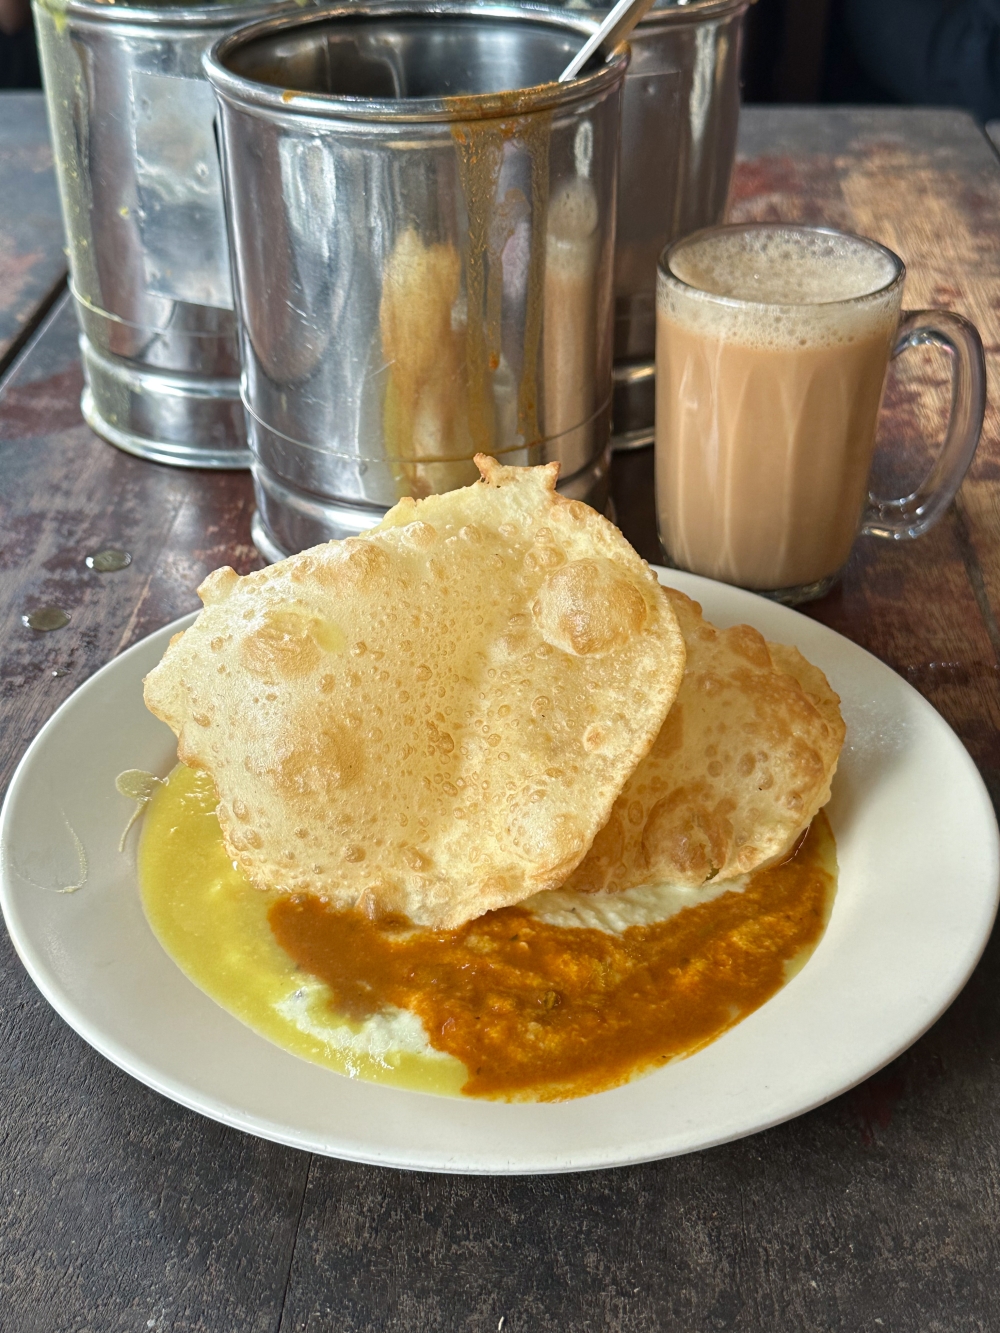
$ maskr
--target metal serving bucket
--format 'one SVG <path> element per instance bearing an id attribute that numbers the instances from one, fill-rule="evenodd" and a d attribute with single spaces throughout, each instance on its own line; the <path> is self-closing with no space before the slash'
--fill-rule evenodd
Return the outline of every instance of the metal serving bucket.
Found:
<path id="1" fill-rule="evenodd" d="M 238 3 L 172 4 L 123 0 L 35 0 L 35 18 L 69 252 L 71 285 L 82 330 L 80 343 L 86 381 L 81 410 L 94 431 L 127 451 L 163 463 L 220 468 L 248 467 L 244 416 L 239 397 L 239 355 L 219 166 L 214 134 L 215 100 L 201 68 L 201 57 L 217 38 L 240 22 L 299 7 L 294 0 L 242 0 Z"/>
<path id="2" fill-rule="evenodd" d="M 472 456 L 483 451 L 514 465 L 560 460 L 562 492 L 603 507 L 608 487 L 612 345 L 612 269 L 621 90 L 629 55 L 623 46 L 571 84 L 553 83 L 593 27 L 550 10 L 522 11 L 508 4 L 352 4 L 245 28 L 217 43 L 204 65 L 219 98 L 221 140 L 243 350 L 244 388 L 258 505 L 253 538 L 268 559 L 367 529 L 402 496 L 445 491 L 477 478 Z"/>
<path id="3" fill-rule="evenodd" d="M 613 448 L 637 447 L 653 442 L 654 408 L 655 293 L 658 256 L 668 242 L 723 219 L 734 160 L 739 112 L 739 71 L 743 19 L 751 0 L 658 0 L 630 36 L 632 59 L 625 83 L 622 116 L 622 152 L 615 264 L 615 307 Z M 567 10 L 599 20 L 607 10 L 568 0 Z"/>

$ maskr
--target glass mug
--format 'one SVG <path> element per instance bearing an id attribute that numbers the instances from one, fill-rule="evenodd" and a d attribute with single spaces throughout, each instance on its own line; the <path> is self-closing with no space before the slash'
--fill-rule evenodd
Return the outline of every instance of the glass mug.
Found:
<path id="1" fill-rule="evenodd" d="M 960 485 L 977 447 L 985 411 L 985 364 L 979 332 L 963 317 L 944 310 L 901 312 L 905 265 L 892 251 L 870 240 L 824 228 L 765 222 L 703 229 L 669 246 L 658 261 L 655 462 L 657 522 L 663 550 L 673 566 L 738 585 L 791 605 L 821 597 L 834 585 L 858 532 L 895 539 L 918 537 L 943 515 Z M 878 416 L 888 363 L 908 347 L 929 343 L 948 349 L 953 363 L 952 410 L 943 445 L 929 473 L 912 495 L 881 501 L 867 492 Z"/>

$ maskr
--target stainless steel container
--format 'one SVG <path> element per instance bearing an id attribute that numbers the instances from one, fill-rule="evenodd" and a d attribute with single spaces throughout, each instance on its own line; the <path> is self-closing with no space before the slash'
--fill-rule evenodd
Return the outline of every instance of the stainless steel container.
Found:
<path id="1" fill-rule="evenodd" d="M 254 541 L 269 559 L 372 526 L 398 498 L 452 489 L 477 478 L 472 456 L 480 450 L 517 465 L 559 459 L 563 492 L 601 506 L 607 497 L 612 349 L 612 269 L 621 88 L 629 56 L 622 46 L 578 81 L 553 83 L 593 26 L 545 9 L 527 13 L 507 4 L 350 4 L 245 28 L 218 43 L 204 64 L 217 96 L 244 365 L 244 393 L 258 502 Z"/>
<path id="2" fill-rule="evenodd" d="M 655 298 L 657 262 L 662 249 L 677 237 L 723 220 L 734 159 L 739 111 L 739 71 L 743 18 L 751 0 L 658 0 L 630 36 L 632 59 L 625 84 L 622 117 L 622 152 L 615 264 L 615 388 L 613 412 L 613 447 L 638 447 L 652 442 L 654 409 Z M 599 20 L 607 9 L 568 0 L 567 9 Z"/>
<path id="3" fill-rule="evenodd" d="M 35 18 L 69 251 L 71 285 L 82 330 L 80 340 L 86 385 L 81 404 L 92 429 L 127 451 L 163 463 L 219 468 L 248 467 L 244 417 L 239 397 L 239 356 L 219 166 L 214 134 L 215 99 L 201 69 L 202 54 L 236 23 L 299 7 L 293 0 L 243 0 L 239 3 L 174 4 L 123 0 L 35 0 Z"/>

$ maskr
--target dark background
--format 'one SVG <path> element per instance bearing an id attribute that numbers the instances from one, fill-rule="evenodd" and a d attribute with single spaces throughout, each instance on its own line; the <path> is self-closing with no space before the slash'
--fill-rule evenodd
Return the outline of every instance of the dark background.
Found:
<path id="1" fill-rule="evenodd" d="M 852 0 L 755 0 L 748 11 L 745 34 L 743 81 L 745 103 L 925 104 L 961 107 L 983 120 L 1000 115 L 1000 0 L 865 0 L 873 12 L 887 16 L 877 22 L 890 36 L 882 40 L 887 60 L 896 66 L 874 79 L 870 52 L 867 72 L 858 57 L 859 38 L 853 34 L 847 11 Z M 40 88 L 41 83 L 28 0 L 0 0 L 0 88 Z M 966 53 L 952 72 L 949 64 L 952 50 L 964 40 L 937 28 L 958 8 L 969 15 L 964 38 Z M 920 73 L 929 46 L 934 64 L 944 66 L 944 84 Z M 941 22 L 918 21 L 917 15 L 937 8 Z M 970 54 L 969 46 L 990 46 L 989 54 Z M 888 91 L 893 86 L 906 89 L 905 95 Z M 978 70 L 978 75 L 965 68 L 969 60 Z M 910 45 L 909 57 L 900 49 Z M 855 11 L 862 0 L 853 0 Z M 899 44 L 890 35 L 898 32 Z"/>
<path id="2" fill-rule="evenodd" d="M 744 95 L 747 102 L 801 103 L 846 102 L 873 104 L 894 101 L 864 74 L 852 49 L 843 14 L 843 0 L 756 0 L 748 12 L 744 66 Z M 27 0 L 0 0 L 0 88 L 37 88 L 41 86 Z"/>
<path id="3" fill-rule="evenodd" d="M 866 77 L 856 57 L 846 25 L 843 0 L 757 0 L 751 6 L 746 19 L 743 82 L 746 103 L 802 103 L 839 102 L 877 104 L 893 100 Z"/>
<path id="4" fill-rule="evenodd" d="M 757 0 L 748 13 L 744 67 L 745 101 L 814 103 L 819 101 L 876 103 L 892 100 L 872 83 L 862 71 L 854 55 L 844 22 L 842 0 Z M 0 0 L 0 88 L 37 88 L 41 86 L 27 0 Z"/>

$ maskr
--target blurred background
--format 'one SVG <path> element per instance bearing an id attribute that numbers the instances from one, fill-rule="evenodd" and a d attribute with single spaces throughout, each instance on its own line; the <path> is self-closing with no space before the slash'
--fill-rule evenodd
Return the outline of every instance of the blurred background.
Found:
<path id="1" fill-rule="evenodd" d="M 1000 115 L 1000 0 L 757 0 L 748 13 L 744 59 L 744 101 L 751 102 L 890 104 L 962 107 L 984 122 Z"/>
<path id="2" fill-rule="evenodd" d="M 963 107 L 983 122 L 1000 116 L 1000 0 L 756 0 L 749 11 L 745 37 L 743 81 L 745 102 L 893 104 Z M 25 88 L 41 86 L 28 0 L 0 0 L 0 87 Z"/>
<path id="3" fill-rule="evenodd" d="M 41 86 L 29 0 L 0 0 L 0 88 L 37 88 Z"/>

